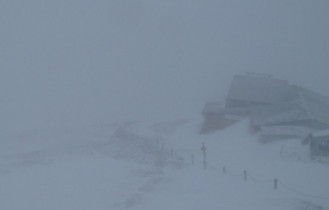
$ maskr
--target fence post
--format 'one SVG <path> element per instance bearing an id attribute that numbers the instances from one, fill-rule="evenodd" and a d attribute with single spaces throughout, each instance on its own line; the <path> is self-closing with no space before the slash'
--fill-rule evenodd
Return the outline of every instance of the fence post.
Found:
<path id="1" fill-rule="evenodd" d="M 280 155 L 282 158 L 284 150 L 284 146 L 282 144 L 281 146 Z"/>
<path id="2" fill-rule="evenodd" d="M 193 166 L 194 164 L 194 154 L 192 154 L 191 157 L 191 162 Z"/>
<path id="3" fill-rule="evenodd" d="M 222 169 L 223 174 L 227 173 L 226 172 L 226 168 L 225 165 Z"/>
<path id="4" fill-rule="evenodd" d="M 244 170 L 244 180 L 247 181 L 247 172 L 248 171 Z"/>

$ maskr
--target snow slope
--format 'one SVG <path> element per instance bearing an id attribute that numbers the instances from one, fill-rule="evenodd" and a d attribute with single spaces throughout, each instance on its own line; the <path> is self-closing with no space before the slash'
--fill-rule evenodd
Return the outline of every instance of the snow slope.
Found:
<path id="1" fill-rule="evenodd" d="M 0 209 L 87 209 L 141 209 L 145 210 L 164 209 L 248 210 L 309 209 L 329 209 L 328 164 L 317 160 L 310 160 L 307 145 L 301 145 L 299 140 L 294 139 L 263 144 L 258 141 L 255 134 L 249 133 L 247 121 L 243 121 L 224 130 L 205 135 L 198 135 L 201 119 L 179 120 L 168 122 L 138 122 L 97 125 L 79 129 L 64 129 L 27 132 L 19 134 L 9 134 L 2 138 L 0 152 Z M 202 142 L 206 147 L 207 170 L 203 168 Z M 277 189 L 274 189 L 274 179 L 278 180 Z"/>

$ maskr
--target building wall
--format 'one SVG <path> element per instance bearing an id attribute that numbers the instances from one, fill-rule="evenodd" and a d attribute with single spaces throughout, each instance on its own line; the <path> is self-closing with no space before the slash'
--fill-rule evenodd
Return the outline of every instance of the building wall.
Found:
<path id="1" fill-rule="evenodd" d="M 329 136 L 323 136 L 321 137 L 313 138 L 311 142 L 311 155 L 314 156 L 329 156 Z"/>
<path id="2" fill-rule="evenodd" d="M 225 118 L 225 115 L 213 114 L 206 114 L 208 115 L 204 115 L 204 122 L 201 129 L 200 133 L 205 133 L 213 131 L 222 129 L 236 122 L 236 120 L 230 119 Z"/>

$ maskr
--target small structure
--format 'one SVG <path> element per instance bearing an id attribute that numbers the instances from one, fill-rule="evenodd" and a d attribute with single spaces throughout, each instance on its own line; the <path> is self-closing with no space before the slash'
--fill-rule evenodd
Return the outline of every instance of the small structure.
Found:
<path id="1" fill-rule="evenodd" d="M 314 132 L 310 137 L 310 143 L 311 155 L 312 157 L 321 156 L 329 156 L 329 130 L 322 130 L 324 131 Z"/>
<path id="2" fill-rule="evenodd" d="M 201 133 L 203 133 L 224 128 L 246 117 L 250 118 L 250 128 L 254 131 L 258 132 L 261 139 L 265 141 L 269 140 L 296 137 L 303 139 L 310 133 L 326 129 L 329 129 L 329 98 L 302 87 L 290 84 L 284 80 L 276 79 L 268 75 L 250 74 L 244 75 L 236 75 L 233 79 L 224 104 L 216 102 L 207 102 L 202 113 L 204 117 L 204 122 Z"/>

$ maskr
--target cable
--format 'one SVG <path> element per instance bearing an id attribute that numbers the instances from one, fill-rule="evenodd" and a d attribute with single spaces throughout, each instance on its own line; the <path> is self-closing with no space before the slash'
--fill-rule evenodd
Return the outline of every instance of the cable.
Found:
<path id="1" fill-rule="evenodd" d="M 272 180 L 265 180 L 256 178 L 248 173 L 247 177 L 251 179 L 252 181 L 262 183 L 269 183 L 274 181 Z"/>
<path id="2" fill-rule="evenodd" d="M 242 176 L 245 174 L 241 173 L 235 173 L 231 172 L 229 168 L 226 168 L 227 173 L 232 176 Z"/>
<path id="3" fill-rule="evenodd" d="M 296 190 L 291 187 L 290 187 L 287 185 L 283 183 L 279 180 L 278 181 L 279 185 L 280 184 L 287 189 L 293 192 L 297 193 L 301 195 L 315 198 L 322 199 L 328 199 L 329 201 L 329 197 L 327 197 L 317 196 L 306 193 Z"/>
<path id="4" fill-rule="evenodd" d="M 302 192 L 291 187 L 285 184 L 279 180 L 277 180 L 278 184 L 279 184 L 288 190 L 289 190 L 298 194 L 305 196 L 321 199 L 324 199 L 329 200 L 329 197 L 322 196 L 318 196 Z M 229 168 L 224 166 L 224 167 L 220 169 L 220 168 L 210 165 L 209 164 L 209 168 L 215 170 L 223 170 L 224 175 L 225 173 L 231 176 L 235 176 L 236 177 L 240 176 L 244 176 L 246 171 L 241 173 L 233 173 Z M 247 177 L 251 180 L 255 182 L 264 183 L 269 183 L 274 181 L 276 179 L 267 179 L 269 180 L 264 179 L 260 179 L 255 177 L 249 173 L 247 173 Z"/>

